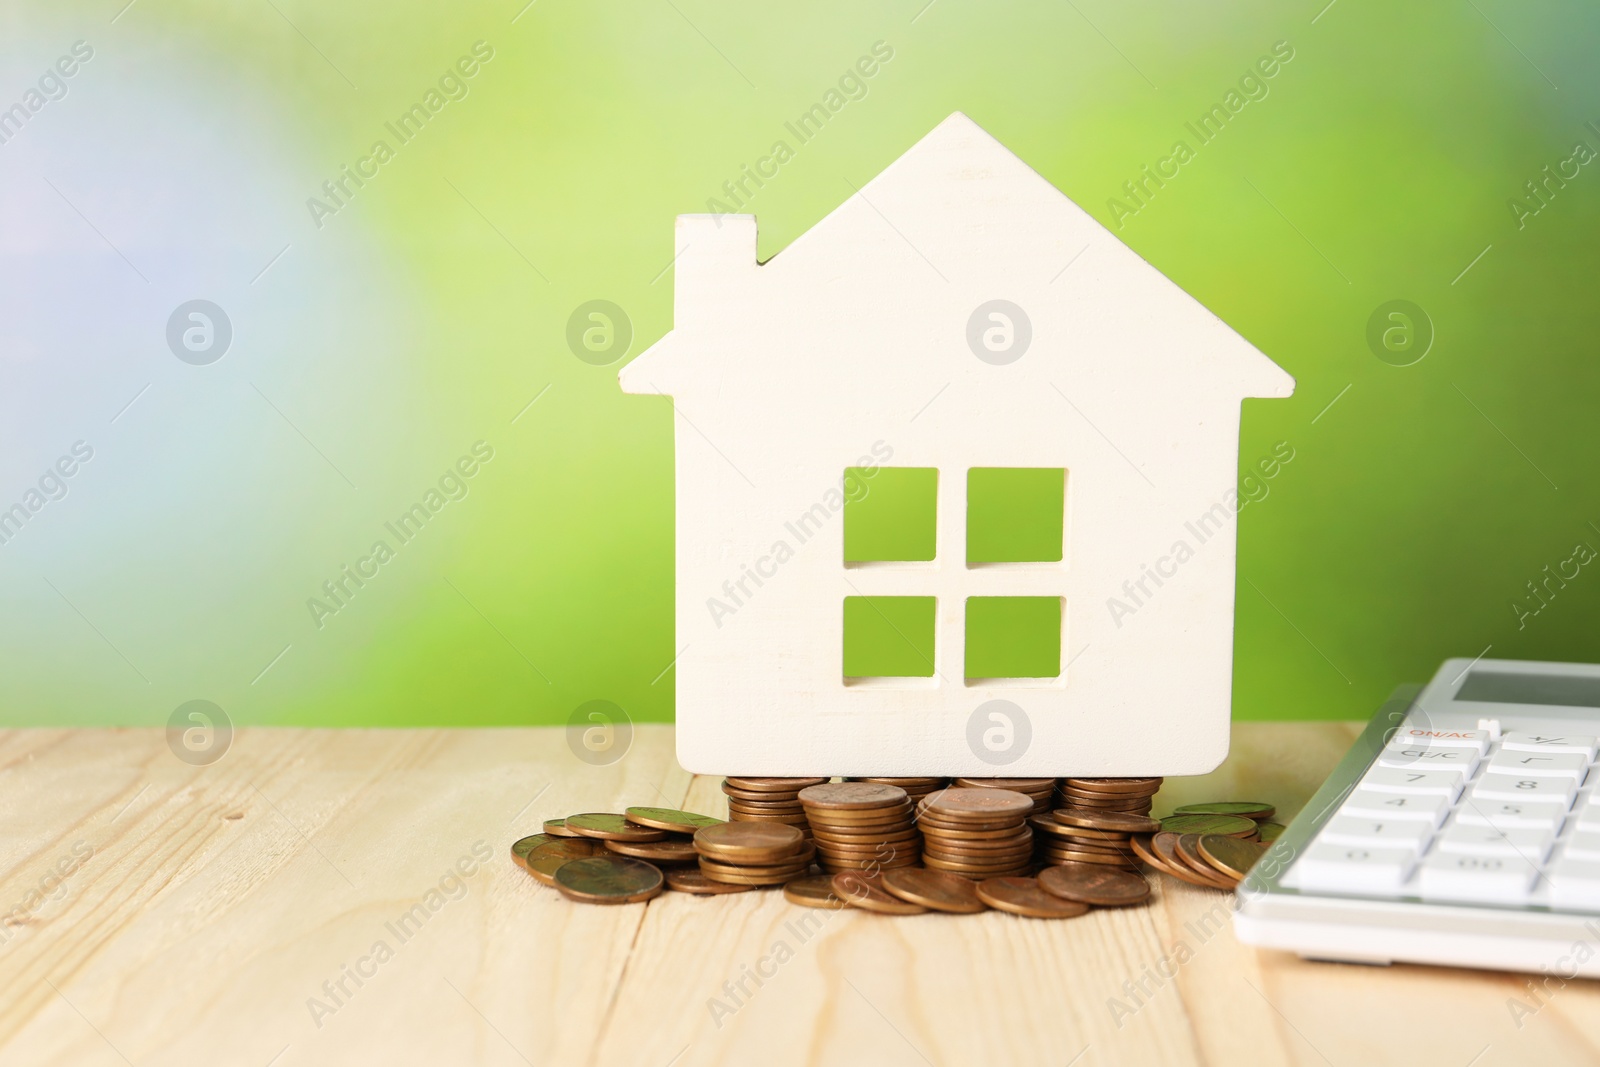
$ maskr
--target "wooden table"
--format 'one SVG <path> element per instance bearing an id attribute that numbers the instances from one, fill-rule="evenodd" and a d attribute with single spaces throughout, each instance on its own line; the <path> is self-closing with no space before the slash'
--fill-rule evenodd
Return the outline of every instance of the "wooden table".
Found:
<path id="1" fill-rule="evenodd" d="M 646 905 L 595 907 L 570 904 L 514 866 L 506 849 L 549 815 L 658 803 L 722 814 L 716 779 L 693 778 L 674 762 L 670 727 L 637 728 L 630 752 L 612 766 L 579 762 L 559 729 L 317 731 L 246 729 L 214 766 L 190 767 L 175 758 L 158 730 L 0 732 L 0 1064 L 618 1065 L 1591 1064 L 1600 1059 L 1600 991 L 1593 983 L 1552 984 L 1542 1008 L 1522 976 L 1407 967 L 1348 967 L 1259 952 L 1234 942 L 1227 914 L 1230 897 L 1162 878 L 1152 907 L 1103 912 L 1059 923 L 986 915 L 889 918 L 790 907 L 773 891 L 710 899 L 667 894 Z M 1356 724 L 1240 724 L 1231 758 L 1215 775 L 1168 782 L 1157 809 L 1196 799 L 1268 799 L 1292 815 L 1355 737 Z"/>

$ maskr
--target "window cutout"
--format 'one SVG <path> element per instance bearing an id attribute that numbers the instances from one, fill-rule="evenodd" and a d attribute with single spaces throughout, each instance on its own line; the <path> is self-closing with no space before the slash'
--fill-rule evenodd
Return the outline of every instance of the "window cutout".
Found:
<path id="1" fill-rule="evenodd" d="M 843 674 L 849 678 L 878 677 L 930 677 L 934 675 L 935 612 L 936 597 L 857 596 L 844 598 Z"/>
<path id="2" fill-rule="evenodd" d="M 965 676 L 969 679 L 1007 678 L 1053 678 L 1061 675 L 1061 650 L 1062 600 L 1058 597 L 971 597 L 966 600 L 965 640 Z"/>
<path id="3" fill-rule="evenodd" d="M 967 491 L 967 562 L 974 563 L 1061 562 L 1063 555 L 1066 471 L 1062 468 L 1014 468 L 988 467 L 969 469 Z"/>
<path id="4" fill-rule="evenodd" d="M 936 551 L 937 470 L 933 468 L 891 467 L 868 468 L 850 467 L 844 471 L 844 557 L 846 563 L 889 561 L 933 561 Z"/>

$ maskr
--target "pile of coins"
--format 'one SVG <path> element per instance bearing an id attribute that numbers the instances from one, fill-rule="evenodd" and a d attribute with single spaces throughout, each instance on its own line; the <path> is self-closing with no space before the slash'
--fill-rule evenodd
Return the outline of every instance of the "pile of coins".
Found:
<path id="1" fill-rule="evenodd" d="M 720 788 L 727 798 L 730 822 L 753 821 L 775 823 L 796 826 L 809 838 L 811 831 L 803 807 L 797 798 L 800 791 L 812 785 L 828 782 L 827 778 L 755 778 L 727 777 Z"/>
<path id="2" fill-rule="evenodd" d="M 816 783 L 800 791 L 799 798 L 809 822 L 822 868 L 830 873 L 846 871 L 881 870 L 912 866 L 919 862 L 922 842 L 914 821 L 912 805 L 905 790 L 897 785 L 869 782 Z"/>
<path id="3" fill-rule="evenodd" d="M 1191 884 L 1226 890 L 1234 889 L 1284 827 L 1267 821 L 1276 812 L 1272 805 L 1258 802 L 1230 801 L 1180 806 L 1172 815 L 1160 821 L 1157 832 L 1136 836 L 1129 844 L 1148 866 Z M 1268 829 L 1266 840 L 1261 831 Z"/>
<path id="4" fill-rule="evenodd" d="M 666 889 L 705 896 L 781 886 L 788 901 L 808 907 L 853 908 L 885 914 L 972 913 L 990 909 L 1036 918 L 1069 918 L 1097 908 L 1137 905 L 1147 900 L 1152 889 L 1134 860 L 1194 885 L 1232 891 L 1282 829 L 1270 804 L 1238 801 L 1185 805 L 1160 822 L 1147 817 L 1158 779 L 1064 779 L 1047 801 L 1067 799 L 1065 807 L 1040 814 L 1040 779 L 961 779 L 946 789 L 939 779 L 856 780 L 729 778 L 724 785 L 736 822 L 661 807 L 629 807 L 624 814 L 586 813 L 544 821 L 544 832 L 519 839 L 510 847 L 514 862 L 573 901 L 608 904 L 645 902 Z M 998 787 L 997 782 L 1027 783 L 1029 793 Z"/>
<path id="5" fill-rule="evenodd" d="M 1027 795 L 1034 803 L 1032 814 L 1048 813 L 1054 807 L 1057 778 L 974 778 L 960 777 L 955 779 L 954 786 L 961 788 L 987 788 L 1007 790 Z"/>
<path id="6" fill-rule="evenodd" d="M 1113 810 L 1085 808 L 1063 808 L 1046 815 L 1032 817 L 1029 821 L 1036 831 L 1039 842 L 1038 860 L 1047 865 L 1066 863 L 1088 863 L 1137 870 L 1138 856 L 1131 850 L 1130 839 L 1135 833 L 1153 833 L 1160 828 L 1160 823 L 1145 815 Z"/>
<path id="7" fill-rule="evenodd" d="M 1154 794 L 1161 788 L 1164 779 L 1157 777 L 1144 778 L 1062 778 L 1059 782 L 1055 806 L 1061 808 L 1088 808 L 1147 815 L 1152 811 Z"/>
<path id="8" fill-rule="evenodd" d="M 1021 793 L 997 788 L 956 786 L 928 795 L 919 805 L 918 825 L 923 833 L 922 863 L 926 868 L 981 878 L 1021 876 L 1032 872 L 1033 835 L 1026 822 L 1035 805 L 1033 799 Z"/>
<path id="9" fill-rule="evenodd" d="M 649 899 L 665 888 L 664 870 L 681 869 L 698 859 L 691 836 L 704 826 L 722 824 L 720 819 L 667 809 L 634 806 L 626 814 L 588 813 L 544 821 L 544 832 L 520 839 L 512 845 L 512 858 L 538 880 L 552 886 L 570 899 L 593 903 L 631 903 Z"/>
<path id="10" fill-rule="evenodd" d="M 742 886 L 780 886 L 809 872 L 817 849 L 796 826 L 761 822 L 727 822 L 700 828 L 693 837 L 693 848 L 698 854 L 699 873 L 711 881 Z"/>
<path id="11" fill-rule="evenodd" d="M 859 782 L 866 782 L 897 786 L 903 789 L 913 804 L 930 794 L 946 787 L 950 779 L 942 777 L 853 777 L 845 780 Z"/>

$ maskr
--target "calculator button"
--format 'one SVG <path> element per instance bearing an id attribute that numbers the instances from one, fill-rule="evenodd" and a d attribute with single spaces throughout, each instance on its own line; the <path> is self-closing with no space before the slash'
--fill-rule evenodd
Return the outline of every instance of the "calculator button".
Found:
<path id="1" fill-rule="evenodd" d="M 1341 806 L 1339 814 L 1378 820 L 1393 819 L 1424 821 L 1434 828 L 1442 823 L 1450 808 L 1450 799 L 1442 796 L 1386 794 L 1357 788 Z"/>
<path id="2" fill-rule="evenodd" d="M 1450 771 L 1464 777 L 1470 776 L 1478 760 L 1478 752 L 1474 749 L 1415 745 L 1400 747 L 1387 747 L 1380 752 L 1376 762 L 1378 766 L 1413 770 Z"/>
<path id="3" fill-rule="evenodd" d="M 1425 859 L 1419 868 L 1418 893 L 1423 899 L 1469 903 L 1525 903 L 1538 871 L 1534 865 L 1519 857 L 1481 856 L 1437 852 Z"/>
<path id="4" fill-rule="evenodd" d="M 1553 907 L 1566 910 L 1600 911 L 1600 862 L 1567 857 L 1557 860 L 1546 876 L 1550 889 L 1550 899 Z"/>
<path id="5" fill-rule="evenodd" d="M 1491 758 L 1486 768 L 1486 773 L 1529 776 L 1556 776 L 1569 778 L 1581 784 L 1587 771 L 1588 759 L 1584 754 L 1553 752 L 1536 752 L 1502 749 Z"/>
<path id="6" fill-rule="evenodd" d="M 1415 746 L 1424 746 L 1436 748 L 1463 748 L 1473 750 L 1479 757 L 1486 752 L 1490 741 L 1489 731 L 1483 729 L 1452 731 L 1412 727 L 1401 727 L 1390 736 L 1386 744 L 1389 748 L 1405 748 Z"/>
<path id="7" fill-rule="evenodd" d="M 1557 830 L 1564 817 L 1564 808 L 1551 804 L 1523 804 L 1519 802 L 1493 801 L 1474 801 L 1470 794 L 1455 816 L 1457 822 L 1464 825 L 1491 826 L 1506 828 L 1527 828 Z"/>
<path id="8" fill-rule="evenodd" d="M 1600 861 L 1600 832 L 1580 830 L 1574 831 L 1566 840 L 1562 855 L 1567 858 Z"/>
<path id="9" fill-rule="evenodd" d="M 1376 820 L 1340 814 L 1330 820 L 1319 833 L 1317 840 L 1321 843 L 1365 846 L 1396 849 L 1403 848 L 1419 852 L 1432 836 L 1434 829 L 1431 823 L 1417 820 Z"/>
<path id="10" fill-rule="evenodd" d="M 1453 771 L 1436 771 L 1413 768 L 1380 767 L 1371 769 L 1360 783 L 1360 788 L 1387 793 L 1438 795 L 1446 797 L 1453 801 L 1460 793 L 1463 782 L 1462 775 Z"/>
<path id="11" fill-rule="evenodd" d="M 1600 804 L 1596 804 L 1592 799 L 1584 798 L 1588 800 L 1576 809 L 1575 825 L 1578 830 L 1600 832 Z"/>
<path id="12" fill-rule="evenodd" d="M 1457 823 L 1445 828 L 1437 843 L 1437 850 L 1442 853 L 1519 858 L 1534 864 L 1542 863 L 1548 856 L 1554 841 L 1554 833 L 1549 830 L 1488 827 Z"/>
<path id="13" fill-rule="evenodd" d="M 1499 773 L 1483 775 L 1468 794 L 1472 804 L 1487 801 L 1511 801 L 1529 804 L 1558 804 L 1564 809 L 1570 805 L 1576 790 L 1576 785 L 1570 778 L 1533 776 L 1523 777 Z"/>
<path id="14" fill-rule="evenodd" d="M 1415 854 L 1409 849 L 1391 849 L 1325 844 L 1319 842 L 1308 849 L 1295 865 L 1297 884 L 1302 891 L 1328 891 L 1390 896 L 1398 896 L 1415 863 Z"/>
<path id="15" fill-rule="evenodd" d="M 1582 755 L 1587 762 L 1595 759 L 1597 747 L 1597 737 L 1584 735 L 1558 735 L 1516 732 L 1504 734 L 1502 749 L 1515 751 L 1576 753 Z"/>

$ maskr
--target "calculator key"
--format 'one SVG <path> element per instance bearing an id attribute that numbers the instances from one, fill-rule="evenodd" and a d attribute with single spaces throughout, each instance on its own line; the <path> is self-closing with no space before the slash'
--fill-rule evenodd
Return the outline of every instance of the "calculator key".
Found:
<path id="1" fill-rule="evenodd" d="M 1517 904 L 1526 902 L 1538 871 L 1534 865 L 1519 857 L 1481 856 L 1441 852 L 1428 856 L 1419 867 L 1418 893 L 1424 900 L 1475 903 Z"/>
<path id="2" fill-rule="evenodd" d="M 1549 830 L 1487 827 L 1456 823 L 1446 827 L 1438 840 L 1436 848 L 1441 853 L 1519 858 L 1534 864 L 1542 863 L 1548 856 L 1554 842 L 1554 833 Z"/>
<path id="3" fill-rule="evenodd" d="M 1453 801 L 1459 794 L 1462 788 L 1463 780 L 1461 775 L 1452 771 L 1441 772 L 1414 768 L 1381 767 L 1373 767 L 1361 781 L 1359 787 L 1377 792 L 1434 795 L 1444 796 Z"/>
<path id="4" fill-rule="evenodd" d="M 1579 805 L 1575 809 L 1576 814 L 1574 821 L 1576 828 L 1580 830 L 1600 832 L 1600 804 L 1596 804 L 1588 795 L 1579 799 Z"/>
<path id="5" fill-rule="evenodd" d="M 1398 897 L 1415 864 L 1415 854 L 1409 849 L 1391 849 L 1325 844 L 1319 842 L 1308 848 L 1295 865 L 1296 884 L 1303 891 L 1327 891 Z"/>
<path id="6" fill-rule="evenodd" d="M 1334 817 L 1320 831 L 1317 840 L 1322 843 L 1345 845 L 1358 845 L 1382 848 L 1405 849 L 1420 852 L 1432 836 L 1435 827 L 1429 822 L 1414 820 L 1376 820 L 1340 814 Z"/>
<path id="7" fill-rule="evenodd" d="M 1565 815 L 1564 808 L 1551 804 L 1526 804 L 1515 802 L 1482 800 L 1476 801 L 1469 795 L 1457 811 L 1455 818 L 1459 824 L 1508 828 L 1549 829 L 1552 833 L 1557 831 Z"/>
<path id="8" fill-rule="evenodd" d="M 1512 801 L 1527 804 L 1558 804 L 1564 809 L 1569 807 L 1576 792 L 1576 783 L 1566 777 L 1540 776 L 1519 777 L 1505 774 L 1484 774 L 1472 788 L 1468 795 L 1472 804 L 1487 801 Z"/>
<path id="9" fill-rule="evenodd" d="M 1376 762 L 1378 766 L 1415 770 L 1448 771 L 1469 778 L 1478 761 L 1478 754 L 1475 749 L 1428 746 L 1406 746 L 1402 747 L 1387 747 L 1380 752 Z"/>
<path id="10" fill-rule="evenodd" d="M 1346 799 L 1338 814 L 1378 820 L 1394 819 L 1424 821 L 1434 828 L 1442 823 L 1450 808 L 1450 799 L 1442 796 L 1386 794 L 1358 788 Z"/>
<path id="11" fill-rule="evenodd" d="M 1588 761 L 1586 756 L 1576 753 L 1546 752 L 1535 752 L 1502 749 L 1491 758 L 1484 773 L 1529 776 L 1556 776 L 1570 778 L 1576 783 L 1581 783 L 1587 771 Z"/>
<path id="12" fill-rule="evenodd" d="M 1388 738 L 1387 747 L 1404 748 L 1415 746 L 1424 746 L 1436 748 L 1463 748 L 1470 749 L 1480 756 L 1486 752 L 1490 742 L 1490 733 L 1483 729 L 1454 731 L 1416 727 L 1400 727 Z"/>
<path id="13" fill-rule="evenodd" d="M 1560 735 L 1515 732 L 1504 734 L 1502 749 L 1515 751 L 1576 753 L 1582 755 L 1586 761 L 1594 761 L 1598 742 L 1596 736 L 1578 735 Z"/>
<path id="14" fill-rule="evenodd" d="M 1577 829 L 1567 838 L 1562 853 L 1565 858 L 1600 861 L 1600 832 Z"/>
<path id="15" fill-rule="evenodd" d="M 1545 877 L 1550 889 L 1550 900 L 1553 907 L 1563 910 L 1600 911 L 1600 862 L 1568 857 L 1557 860 Z"/>

